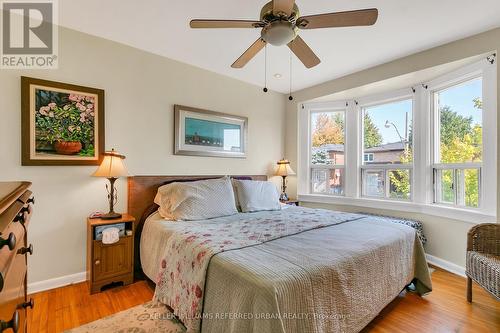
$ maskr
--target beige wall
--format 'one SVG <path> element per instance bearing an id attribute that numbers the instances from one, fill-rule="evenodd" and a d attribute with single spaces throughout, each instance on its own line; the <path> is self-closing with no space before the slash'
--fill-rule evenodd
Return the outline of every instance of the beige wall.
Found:
<path id="1" fill-rule="evenodd" d="M 493 51 L 500 50 L 500 27 L 493 30 L 431 49 L 334 80 L 294 93 L 294 102 L 287 102 L 286 123 L 286 157 L 291 161 L 293 169 L 297 167 L 298 149 L 297 141 L 298 133 L 298 106 L 301 102 L 384 80 L 477 55 Z M 460 266 L 465 266 L 466 231 L 473 225 L 468 223 L 418 214 L 404 214 L 406 217 L 418 219 L 424 222 L 425 232 L 430 240 L 425 250 L 430 254 Z M 384 214 L 404 215 L 401 213 L 374 209 L 365 209 L 351 207 L 326 205 L 321 206 L 336 209 L 340 208 Z M 291 178 L 289 182 L 289 191 L 292 198 L 296 195 L 296 178 Z M 497 94 L 498 101 L 497 105 L 500 106 L 500 83 Z M 500 196 L 497 208 L 500 212 Z M 496 147 L 500 150 L 500 144 Z M 500 66 L 497 67 L 500 72 Z M 500 183 L 500 174 L 498 178 Z"/>
<path id="2" fill-rule="evenodd" d="M 18 71 L 0 70 L 0 180 L 28 180 L 33 182 L 33 190 L 37 199 L 35 211 L 29 231 L 30 240 L 34 245 L 34 255 L 29 258 L 29 281 L 34 282 L 78 273 L 85 270 L 86 228 L 86 215 L 97 210 L 106 210 L 105 180 L 89 177 L 96 167 L 21 167 L 20 156 L 20 75 L 29 76 L 106 89 L 106 149 L 114 148 L 127 156 L 126 164 L 131 174 L 157 174 L 170 175 L 193 174 L 269 174 L 270 166 L 284 154 L 284 121 L 285 99 L 283 95 L 271 92 L 264 95 L 260 87 L 255 86 L 113 42 L 65 29 L 60 29 L 60 65 L 58 70 Z M 249 150 L 247 159 L 233 159 L 173 156 L 173 104 L 181 104 L 249 117 Z M 119 190 L 118 211 L 124 211 L 126 206 L 126 184 L 123 180 L 118 183 Z"/>

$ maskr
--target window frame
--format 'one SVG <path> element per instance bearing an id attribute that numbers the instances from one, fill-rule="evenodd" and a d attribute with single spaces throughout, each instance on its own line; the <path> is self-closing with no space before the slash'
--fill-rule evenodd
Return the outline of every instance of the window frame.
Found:
<path id="1" fill-rule="evenodd" d="M 493 65 L 484 58 L 479 61 L 442 75 L 431 81 L 416 83 L 412 86 L 376 95 L 355 99 L 350 94 L 347 99 L 319 102 L 305 102 L 298 105 L 298 172 L 297 184 L 299 201 L 357 206 L 368 208 L 397 210 L 445 217 L 474 224 L 479 223 L 496 221 L 497 205 L 497 112 L 497 61 Z M 431 92 L 446 85 L 461 79 L 465 81 L 480 72 L 483 79 L 483 164 L 480 173 L 480 207 L 463 207 L 434 202 L 435 193 L 434 188 L 434 115 Z M 413 127 L 413 161 L 411 191 L 411 200 L 388 199 L 363 196 L 361 174 L 363 163 L 362 117 L 359 106 L 394 101 L 398 94 L 402 96 L 414 96 L 412 113 Z M 345 109 L 344 196 L 310 193 L 310 123 L 309 112 L 313 109 L 327 111 Z M 377 168 L 397 169 L 399 164 L 387 165 L 376 165 Z"/>
<path id="2" fill-rule="evenodd" d="M 363 162 L 373 162 L 374 158 L 374 153 L 365 153 L 364 151 L 363 156 Z"/>
<path id="3" fill-rule="evenodd" d="M 429 104 L 431 136 L 430 141 L 430 174 L 432 185 L 430 196 L 432 205 L 464 210 L 475 211 L 486 214 L 496 215 L 496 170 L 497 166 L 496 157 L 496 135 L 497 131 L 496 124 L 496 89 L 497 85 L 496 74 L 496 66 L 484 60 L 463 67 L 434 79 L 425 85 L 425 97 Z M 478 78 L 482 78 L 482 100 L 483 104 L 482 115 L 482 162 L 448 163 L 440 163 L 440 115 L 435 95 L 441 91 L 460 85 Z M 466 206 L 458 203 L 458 186 L 456 176 L 457 170 L 473 169 L 479 169 L 478 207 Z M 437 170 L 452 169 L 454 176 L 454 203 L 441 202 L 438 198 L 438 187 Z"/>
<path id="4" fill-rule="evenodd" d="M 347 156 L 346 149 L 346 144 L 347 136 L 346 131 L 347 105 L 343 102 L 338 102 L 336 103 L 319 103 L 309 104 L 307 112 L 308 131 L 307 150 L 307 180 L 309 188 L 309 193 L 313 194 L 328 195 L 328 196 L 341 197 L 345 196 L 346 183 L 345 185 L 346 177 L 345 178 L 346 169 L 346 160 Z M 319 113 L 343 113 L 344 119 L 344 164 L 341 165 L 336 163 L 336 160 L 331 164 L 320 165 L 312 163 L 312 130 L 313 126 L 311 123 L 311 118 L 313 114 L 317 114 Z M 320 170 L 342 170 L 343 175 L 342 194 L 335 194 L 319 192 L 313 192 L 312 173 L 313 169 Z"/>
<path id="5" fill-rule="evenodd" d="M 416 97 L 411 88 L 404 88 L 386 93 L 373 95 L 356 100 L 356 110 L 359 114 L 358 136 L 360 141 L 360 155 L 364 157 L 360 164 L 360 179 L 359 184 L 361 198 L 376 198 L 381 200 L 394 201 L 402 201 L 413 202 L 414 182 L 413 171 L 415 158 L 414 149 L 411 150 L 413 155 L 411 164 L 365 164 L 364 159 L 365 150 L 364 147 L 364 123 L 365 109 L 408 100 L 412 100 L 412 113 L 411 118 L 413 123 L 415 111 Z M 410 194 L 408 199 L 390 198 L 389 181 L 389 171 L 393 170 L 408 170 L 410 174 Z M 363 180 L 366 170 L 383 170 L 384 174 L 384 196 L 382 197 L 365 195 L 365 186 Z M 412 137 L 412 142 L 415 142 L 414 137 Z M 414 136 L 415 131 L 412 131 L 412 135 Z"/>

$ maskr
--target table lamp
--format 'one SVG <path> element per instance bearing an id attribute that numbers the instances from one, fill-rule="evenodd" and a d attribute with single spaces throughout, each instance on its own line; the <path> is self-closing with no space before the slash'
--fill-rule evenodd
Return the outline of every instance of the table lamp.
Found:
<path id="1" fill-rule="evenodd" d="M 113 149 L 104 153 L 104 158 L 102 162 L 96 171 L 91 176 L 98 177 L 104 177 L 108 179 L 110 183 L 110 188 L 106 183 L 106 188 L 108 193 L 109 207 L 109 212 L 99 217 L 105 219 L 114 219 L 121 218 L 121 214 L 114 212 L 114 206 L 117 199 L 117 195 L 115 186 L 115 182 L 119 177 L 123 177 L 128 176 L 127 171 L 123 163 L 125 156 L 119 154 Z"/>
<path id="2" fill-rule="evenodd" d="M 280 196 L 279 200 L 283 202 L 288 200 L 289 199 L 287 194 L 286 193 L 286 177 L 291 175 L 295 175 L 295 173 L 290 166 L 290 162 L 287 160 L 283 158 L 277 162 L 278 166 L 278 167 L 275 174 L 277 176 L 281 176 L 282 178 L 282 192 Z"/>

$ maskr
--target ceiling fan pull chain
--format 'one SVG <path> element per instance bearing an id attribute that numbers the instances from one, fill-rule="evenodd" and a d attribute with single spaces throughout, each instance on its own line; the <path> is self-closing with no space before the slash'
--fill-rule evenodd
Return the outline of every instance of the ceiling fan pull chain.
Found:
<path id="1" fill-rule="evenodd" d="M 289 98 L 287 98 L 291 101 L 293 100 L 292 93 L 292 52 L 290 49 L 289 56 L 289 63 L 290 67 L 289 72 Z"/>
<path id="2" fill-rule="evenodd" d="M 268 92 L 267 83 L 267 45 L 266 43 L 264 50 L 265 48 L 264 54 L 265 52 L 265 59 L 264 76 L 265 76 L 264 83 L 265 83 L 264 86 L 263 90 L 264 92 Z"/>

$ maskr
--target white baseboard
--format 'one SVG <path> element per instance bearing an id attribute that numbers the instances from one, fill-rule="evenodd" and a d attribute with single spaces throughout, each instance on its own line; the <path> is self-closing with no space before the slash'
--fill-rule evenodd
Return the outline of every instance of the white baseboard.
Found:
<path id="1" fill-rule="evenodd" d="M 39 292 L 56 288 L 85 281 L 86 279 L 86 272 L 77 273 L 60 277 L 50 279 L 31 283 L 28 283 L 28 294 Z"/>
<path id="2" fill-rule="evenodd" d="M 428 262 L 429 263 L 445 270 L 460 276 L 465 277 L 465 268 L 440 258 L 430 255 L 431 254 L 426 254 L 426 258 Z"/>

